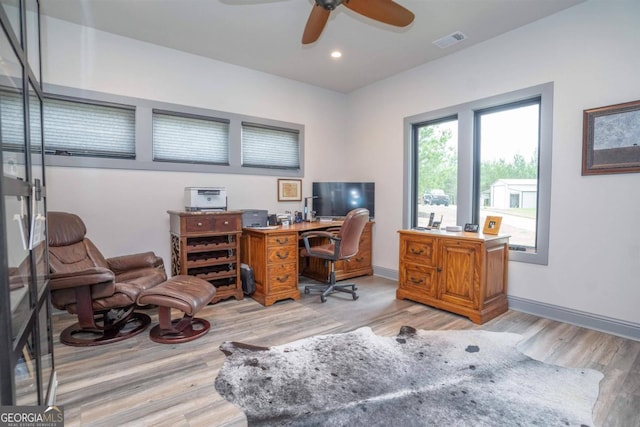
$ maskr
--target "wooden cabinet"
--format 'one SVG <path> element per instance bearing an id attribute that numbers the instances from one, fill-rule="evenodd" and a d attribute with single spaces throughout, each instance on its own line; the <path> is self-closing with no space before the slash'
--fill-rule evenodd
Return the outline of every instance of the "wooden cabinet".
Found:
<path id="1" fill-rule="evenodd" d="M 508 307 L 507 297 L 508 236 L 490 236 L 474 233 L 449 233 L 442 231 L 424 231 L 402 230 L 400 234 L 399 259 L 400 268 L 398 289 L 396 293 L 397 299 L 409 299 L 468 317 L 474 322 L 481 324 L 507 311 Z"/>
<path id="2" fill-rule="evenodd" d="M 171 264 L 172 275 L 192 275 L 208 281 L 215 287 L 217 291 L 212 303 L 233 297 L 243 299 L 239 265 L 240 237 L 242 232 L 241 221 L 241 211 L 217 211 L 195 212 L 168 211 L 170 218 L 171 250 L 172 257 Z"/>
<path id="3" fill-rule="evenodd" d="M 348 260 L 337 261 L 335 267 L 336 279 L 337 281 L 360 276 L 373 274 L 372 261 L 372 232 L 373 222 L 368 222 L 365 226 L 359 242 L 359 251 L 355 256 Z M 302 259 L 302 271 L 304 276 L 312 278 L 319 281 L 327 281 L 329 274 L 329 267 L 322 259 L 309 257 Z M 322 242 L 317 241 L 311 244 L 318 244 Z"/>
<path id="4" fill-rule="evenodd" d="M 242 236 L 242 261 L 253 268 L 256 288 L 252 298 L 266 306 L 271 305 L 277 301 L 291 298 L 295 300 L 300 299 L 300 293 L 298 287 L 298 233 L 294 230 L 287 229 L 271 230 L 245 229 Z"/>

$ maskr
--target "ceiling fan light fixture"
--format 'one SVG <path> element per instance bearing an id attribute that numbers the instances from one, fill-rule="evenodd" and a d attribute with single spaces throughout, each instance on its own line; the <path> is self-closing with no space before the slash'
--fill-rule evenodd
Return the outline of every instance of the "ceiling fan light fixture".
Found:
<path id="1" fill-rule="evenodd" d="M 333 10 L 339 5 L 342 3 L 342 0 L 315 0 L 316 4 L 329 11 Z"/>

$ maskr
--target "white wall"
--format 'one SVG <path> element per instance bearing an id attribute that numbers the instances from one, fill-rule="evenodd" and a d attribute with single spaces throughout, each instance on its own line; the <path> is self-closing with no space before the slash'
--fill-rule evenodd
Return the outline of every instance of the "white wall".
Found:
<path id="1" fill-rule="evenodd" d="M 361 89 L 347 96 L 258 72 L 45 18 L 43 28 L 43 74 L 44 82 L 301 123 L 306 126 L 306 172 L 303 183 L 304 193 L 309 194 L 312 180 L 364 180 L 376 182 L 376 224 L 374 228 L 374 266 L 398 270 L 397 230 L 402 227 L 403 121 L 405 117 L 551 81 L 554 82 L 554 131 L 550 255 L 549 266 L 510 262 L 510 295 L 639 324 L 640 231 L 633 225 L 640 216 L 639 174 L 581 177 L 582 110 L 639 99 L 640 1 L 590 1 L 492 40 Z M 230 208 L 260 207 L 272 210 L 301 209 L 301 204 L 277 204 L 275 177 L 83 169 L 50 167 L 47 171 L 49 209 L 75 211 L 85 219 L 90 235 L 108 256 L 141 250 L 154 250 L 169 263 L 168 220 L 166 209 L 179 209 L 184 185 L 219 185 L 228 187 Z"/>
<path id="2" fill-rule="evenodd" d="M 305 125 L 305 175 L 303 181 L 303 195 L 310 195 L 312 180 L 348 180 L 349 168 L 344 167 L 346 158 L 334 155 L 343 149 L 346 131 L 345 127 L 346 95 L 193 55 L 133 40 L 54 19 L 43 17 L 43 81 L 47 83 L 255 116 Z M 226 186 L 229 209 L 258 208 L 276 212 L 302 210 L 302 202 L 277 203 L 277 177 L 238 175 L 47 167 L 48 209 L 69 211 L 79 214 L 86 223 L 89 236 L 107 256 L 150 250 L 163 257 L 167 266 L 170 261 L 168 209 L 183 209 L 183 191 L 185 186 Z"/>
<path id="3" fill-rule="evenodd" d="M 376 231 L 374 243 L 374 265 L 393 269 L 398 269 L 397 230 L 402 227 L 403 145 L 403 121 L 405 117 L 548 82 L 554 81 L 554 126 L 551 212 L 550 257 L 548 266 L 511 262 L 509 266 L 509 295 L 634 323 L 640 324 L 640 230 L 635 225 L 640 217 L 640 173 L 581 177 L 582 111 L 586 109 L 640 99 L 640 1 L 590 1 L 440 60 L 418 67 L 352 93 L 349 97 L 350 137 L 352 158 L 367 152 L 370 156 L 355 173 L 365 176 L 372 171 L 384 171 L 376 175 L 376 198 L 385 202 L 376 205 Z"/>

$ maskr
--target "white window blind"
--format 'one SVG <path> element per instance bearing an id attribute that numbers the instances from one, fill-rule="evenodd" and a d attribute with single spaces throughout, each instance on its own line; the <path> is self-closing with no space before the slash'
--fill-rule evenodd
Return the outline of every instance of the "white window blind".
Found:
<path id="1" fill-rule="evenodd" d="M 291 129 L 283 129 L 242 122 L 242 166 L 249 167 L 279 168 L 286 169 L 300 169 L 299 131 Z"/>
<path id="2" fill-rule="evenodd" d="M 229 164 L 229 122 L 219 119 L 172 114 L 167 112 L 153 111 L 153 161 L 160 161 L 185 162 L 191 163 Z"/>
<path id="3" fill-rule="evenodd" d="M 51 98 L 45 98 L 43 113 L 45 149 L 47 153 L 66 155 L 76 155 L 102 157 L 135 158 L 135 107 L 115 106 Z"/>

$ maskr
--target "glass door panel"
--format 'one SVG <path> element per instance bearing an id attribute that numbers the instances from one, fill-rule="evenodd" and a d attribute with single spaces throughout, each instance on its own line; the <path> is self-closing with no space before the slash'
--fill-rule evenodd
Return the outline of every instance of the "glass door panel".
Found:
<path id="1" fill-rule="evenodd" d="M 25 197 L 5 196 L 5 206 L 7 254 L 7 261 L 9 268 L 10 298 L 13 330 L 13 337 L 16 337 L 29 317 L 31 307 L 29 285 L 31 281 L 30 258 L 30 253 L 28 249 L 28 230 L 27 201 Z"/>
<path id="2" fill-rule="evenodd" d="M 32 219 L 30 241 L 30 247 L 33 248 L 33 255 L 35 263 L 36 281 L 39 297 L 45 288 L 47 276 L 47 262 L 44 242 L 45 236 L 45 217 L 44 178 L 43 142 L 42 131 L 42 103 L 40 98 L 31 84 L 29 86 L 29 128 L 31 163 L 31 180 L 34 186 L 32 206 Z"/>
<path id="3" fill-rule="evenodd" d="M 38 4 L 37 0 L 26 0 L 26 26 L 27 48 L 28 63 L 37 80 L 41 81 L 40 72 L 40 44 Z"/>
<path id="4" fill-rule="evenodd" d="M 30 334 L 18 357 L 14 372 L 15 376 L 16 405 L 28 405 L 32 406 L 38 404 L 37 372 L 36 353 L 33 336 L 33 334 Z"/>
<path id="5" fill-rule="evenodd" d="M 0 61 L 0 74 L 4 77 L 0 81 L 0 142 L 2 146 L 3 175 L 8 177 L 26 180 L 24 140 L 25 139 L 22 82 L 22 74 L 23 70 L 5 34 L 0 32 L 0 57 L 4 60 Z"/>
<path id="6" fill-rule="evenodd" d="M 53 371 L 53 345 L 50 310 L 50 306 L 47 300 L 44 304 L 39 313 L 39 327 L 40 349 L 40 355 L 41 385 L 40 394 L 44 399 L 48 398 L 48 390 L 51 382 Z"/>
<path id="7" fill-rule="evenodd" d="M 19 43 L 21 39 L 20 35 L 21 33 L 20 6 L 20 0 L 0 0 L 0 5 L 8 17 L 10 22 L 11 28 Z"/>

